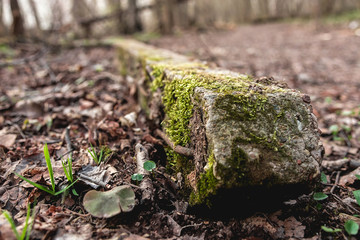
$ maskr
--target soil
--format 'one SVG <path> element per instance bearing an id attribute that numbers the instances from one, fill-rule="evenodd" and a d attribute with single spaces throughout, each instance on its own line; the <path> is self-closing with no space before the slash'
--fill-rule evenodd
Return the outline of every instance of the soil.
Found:
<path id="1" fill-rule="evenodd" d="M 151 41 L 154 45 L 207 61 L 211 65 L 253 75 L 257 77 L 272 76 L 277 80 L 283 80 L 290 86 L 310 95 L 322 134 L 321 139 L 325 147 L 324 161 L 322 166 L 323 180 L 313 192 L 325 192 L 328 197 L 321 201 L 314 200 L 313 193 L 301 194 L 297 199 L 290 199 L 270 209 L 259 206 L 259 211 L 245 215 L 240 212 L 229 214 L 216 214 L 210 209 L 191 208 L 180 195 L 181 185 L 166 166 L 165 141 L 155 137 L 154 130 L 159 127 L 150 123 L 136 102 L 136 89 L 130 77 L 121 77 L 116 66 L 116 50 L 102 47 L 64 49 L 60 47 L 47 47 L 40 44 L 19 44 L 2 45 L 0 49 L 0 112 L 0 207 L 12 215 L 21 230 L 25 220 L 27 203 L 31 203 L 36 212 L 30 239 L 306 239 L 342 239 L 350 236 L 344 228 L 344 222 L 350 219 L 360 223 L 360 219 L 356 217 L 360 210 L 352 192 L 360 188 L 355 174 L 359 174 L 360 122 L 359 94 L 360 64 L 358 47 L 360 43 L 359 30 L 349 29 L 347 25 L 321 26 L 311 23 L 301 24 L 273 23 L 269 24 L 241 26 L 232 29 L 203 32 L 188 32 L 175 36 L 167 36 Z M 80 180 L 74 185 L 78 195 L 52 196 L 23 181 L 12 172 L 16 172 L 33 181 L 51 186 L 43 153 L 44 143 L 48 144 L 57 186 L 66 181 L 61 164 L 61 156 L 68 158 L 69 138 L 71 143 L 74 174 L 77 178 L 87 165 L 98 166 L 88 154 L 90 144 L 100 153 L 101 145 L 110 148 L 98 170 L 103 174 L 105 185 L 96 189 L 103 191 L 122 185 L 130 185 L 135 192 L 136 204 L 132 211 L 109 218 L 97 218 L 88 213 L 83 206 L 84 195 L 93 188 L 86 181 Z M 148 158 L 156 163 L 156 169 L 149 178 L 153 189 L 149 200 L 145 201 L 139 184 L 130 177 L 137 172 L 135 146 L 139 142 L 149 153 Z M 0 216 L 0 239 L 14 239 L 10 226 L 4 218 Z M 331 233 L 322 230 L 322 226 L 341 229 L 341 232 Z M 135 112 L 136 118 L 131 120 L 130 114 Z"/>

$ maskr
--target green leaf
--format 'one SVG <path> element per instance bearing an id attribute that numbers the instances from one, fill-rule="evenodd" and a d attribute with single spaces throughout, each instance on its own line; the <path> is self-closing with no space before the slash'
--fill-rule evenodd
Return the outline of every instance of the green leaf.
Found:
<path id="1" fill-rule="evenodd" d="M 345 222 L 344 227 L 346 231 L 349 235 L 356 235 L 358 233 L 359 227 L 358 223 L 356 223 L 356 222 L 352 220 L 349 220 Z"/>
<path id="2" fill-rule="evenodd" d="M 47 145 L 47 143 L 45 143 L 44 148 L 44 154 L 48 170 L 51 182 L 53 192 L 55 192 L 55 182 L 53 172 L 51 161 Z"/>
<path id="3" fill-rule="evenodd" d="M 138 173 L 136 173 L 132 175 L 131 178 L 133 181 L 139 181 L 139 182 L 143 179 L 143 175 Z"/>
<path id="4" fill-rule="evenodd" d="M 154 168 L 155 170 L 156 166 L 155 162 L 151 161 L 147 160 L 149 161 L 144 162 L 143 166 L 145 170 L 149 171 L 150 173 Z"/>
<path id="5" fill-rule="evenodd" d="M 83 200 L 83 205 L 87 212 L 96 217 L 105 218 L 109 218 L 118 214 L 122 212 L 129 212 L 134 208 L 135 204 L 135 194 L 131 187 L 126 185 L 116 187 L 109 191 L 103 192 L 92 190 L 86 193 Z"/>
<path id="6" fill-rule="evenodd" d="M 360 180 L 360 175 L 356 174 L 355 173 L 355 177 L 359 180 Z"/>
<path id="7" fill-rule="evenodd" d="M 329 197 L 328 196 L 328 195 L 325 194 L 321 192 L 316 192 L 315 194 L 314 192 L 313 198 L 314 200 L 319 201 L 323 200 Z"/>
<path id="8" fill-rule="evenodd" d="M 322 171 L 321 173 L 321 182 L 325 184 L 327 183 L 327 177 Z"/>
<path id="9" fill-rule="evenodd" d="M 72 192 L 74 196 L 79 196 L 79 195 L 74 188 L 73 190 L 72 188 Z"/>
<path id="10" fill-rule="evenodd" d="M 360 206 L 360 190 L 355 190 L 357 191 L 353 191 L 354 196 L 359 206 Z"/>
<path id="11" fill-rule="evenodd" d="M 332 125 L 329 127 L 329 131 L 333 134 L 336 135 L 338 133 L 339 129 L 338 125 Z"/>
<path id="12" fill-rule="evenodd" d="M 9 213 L 10 212 L 4 211 L 2 213 L 7 220 L 10 224 L 11 228 L 13 231 L 16 237 L 16 239 L 20 239 L 20 236 L 16 228 L 16 226 L 12 218 Z"/>
<path id="13" fill-rule="evenodd" d="M 321 229 L 326 232 L 328 233 L 332 233 L 341 232 L 342 230 L 337 228 L 333 229 L 325 226 L 321 226 Z"/>
<path id="14" fill-rule="evenodd" d="M 15 174 L 23 180 L 27 182 L 35 187 L 48 193 L 52 195 L 55 195 L 55 191 L 53 191 L 47 187 L 44 186 L 31 181 L 31 180 L 28 179 L 15 172 Z"/>
<path id="15" fill-rule="evenodd" d="M 344 139 L 342 137 L 334 136 L 333 139 L 335 141 L 343 141 Z"/>

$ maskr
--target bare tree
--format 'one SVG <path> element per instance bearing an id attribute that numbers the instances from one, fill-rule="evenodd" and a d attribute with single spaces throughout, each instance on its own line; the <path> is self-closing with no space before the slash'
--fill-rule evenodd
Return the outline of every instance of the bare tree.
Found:
<path id="1" fill-rule="evenodd" d="M 174 24 L 174 18 L 173 11 L 175 3 L 175 1 L 173 0 L 156 0 L 156 11 L 158 19 L 158 23 L 160 31 L 163 33 L 167 34 L 172 32 Z"/>
<path id="2" fill-rule="evenodd" d="M 108 0 L 108 5 L 110 9 L 110 13 L 116 12 L 115 13 L 117 14 L 116 21 L 117 19 L 116 25 L 117 23 L 117 32 L 119 33 L 123 33 L 124 31 L 124 13 L 119 0 Z"/>
<path id="3" fill-rule="evenodd" d="M 133 33 L 142 30 L 142 27 L 138 12 L 137 4 L 137 0 L 128 0 L 128 8 L 126 12 L 125 23 L 126 23 L 125 28 L 125 33 Z"/>
<path id="4" fill-rule="evenodd" d="M 39 18 L 38 13 L 34 0 L 29 0 L 30 5 L 32 13 L 35 19 L 37 29 L 40 30 L 41 30 L 41 24 Z"/>
<path id="5" fill-rule="evenodd" d="M 13 19 L 12 26 L 12 33 L 16 38 L 20 38 L 23 37 L 25 32 L 24 27 L 24 23 L 23 19 L 18 2 L 17 0 L 11 0 L 10 3 L 11 11 Z"/>
<path id="6" fill-rule="evenodd" d="M 4 1 L 0 0 L 0 35 L 6 35 L 7 31 L 7 29 L 3 21 L 3 2 Z"/>

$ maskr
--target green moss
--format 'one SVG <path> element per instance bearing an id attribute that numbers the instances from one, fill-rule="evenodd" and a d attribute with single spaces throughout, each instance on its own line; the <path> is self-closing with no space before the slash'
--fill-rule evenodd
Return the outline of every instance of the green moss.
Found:
<path id="1" fill-rule="evenodd" d="M 186 64 L 167 64 L 161 63 L 152 65 L 153 70 L 151 74 L 156 79 L 150 84 L 152 92 L 159 88 L 162 89 L 162 100 L 166 116 L 163 122 L 163 126 L 171 140 L 177 145 L 185 146 L 189 146 L 190 140 L 190 134 L 189 121 L 192 116 L 194 107 L 192 98 L 196 87 L 201 87 L 220 94 L 215 103 L 219 109 L 223 109 L 226 114 L 225 118 L 236 121 L 252 121 L 262 115 L 267 115 L 268 109 L 264 108 L 267 101 L 266 93 L 285 91 L 280 88 L 268 88 L 264 91 L 257 92 L 251 89 L 258 85 L 258 89 L 264 89 L 261 85 L 253 82 L 251 77 L 243 75 L 231 75 L 227 72 L 221 73 L 208 71 L 202 67 L 196 64 L 192 65 Z M 209 169 L 201 174 L 197 182 L 197 190 L 191 194 L 190 201 L 192 204 L 205 203 L 209 204 L 209 196 L 214 195 L 220 185 L 224 184 L 222 187 L 230 186 L 235 183 L 240 186 L 246 182 L 246 174 L 247 170 L 246 166 L 247 158 L 246 153 L 239 147 L 233 146 L 232 155 L 232 159 L 229 160 L 231 167 L 218 166 L 219 172 L 223 172 L 220 183 L 213 173 L 213 162 L 215 162 L 214 155 L 210 154 L 208 161 Z M 278 144 L 275 133 L 270 142 L 267 136 L 258 136 L 247 129 L 242 129 L 245 134 L 244 139 L 237 139 L 236 144 L 241 143 L 261 142 L 270 149 L 278 150 Z M 186 174 L 190 173 L 194 168 L 193 162 L 175 153 L 172 153 L 172 161 L 176 171 L 180 171 Z M 173 76 L 166 76 L 166 73 L 171 73 Z M 237 176 L 233 176 L 234 168 Z M 238 107 L 242 107 L 240 112 Z"/>
<path id="2" fill-rule="evenodd" d="M 240 138 L 236 138 L 233 142 L 231 149 L 231 158 L 226 161 L 231 165 L 226 167 L 219 165 L 217 167 L 216 172 L 220 173 L 220 177 L 222 180 L 222 187 L 226 188 L 235 186 L 240 187 L 245 184 L 246 185 L 248 180 L 247 175 L 249 170 L 247 165 L 248 161 L 248 155 L 239 147 L 243 144 L 243 140 Z M 256 164 L 255 162 L 251 164 Z"/>
<path id="3" fill-rule="evenodd" d="M 215 154 L 211 154 L 208 160 L 209 168 L 207 171 L 201 174 L 198 182 L 197 183 L 197 187 L 196 191 L 191 193 L 189 201 L 190 205 L 194 205 L 202 203 L 204 203 L 209 207 L 211 207 L 211 202 L 209 199 L 211 196 L 216 194 L 217 189 L 219 182 L 219 180 L 214 176 L 213 171 L 213 163 L 215 162 L 214 155 Z"/>
<path id="4" fill-rule="evenodd" d="M 230 76 L 226 73 L 220 74 L 219 73 L 207 72 L 203 69 L 199 69 L 198 65 L 193 66 L 154 64 L 152 75 L 156 78 L 151 84 L 152 92 L 158 88 L 162 88 L 163 95 L 162 100 L 165 107 L 165 112 L 167 117 L 164 122 L 164 126 L 169 137 L 176 144 L 186 146 L 190 140 L 190 136 L 189 121 L 192 115 L 193 105 L 191 98 L 196 87 L 200 87 L 211 90 L 218 93 L 223 93 L 225 97 L 230 93 L 233 98 L 233 102 L 241 103 L 241 106 L 245 107 L 246 113 L 243 118 L 251 119 L 255 117 L 257 111 L 263 110 L 263 105 L 267 100 L 265 95 L 259 94 L 255 97 L 253 91 L 248 91 L 251 84 L 254 84 L 249 76 Z M 164 69 L 169 70 L 175 77 L 169 79 L 169 77 L 164 78 Z M 232 112 L 233 113 L 237 112 L 235 108 Z"/>

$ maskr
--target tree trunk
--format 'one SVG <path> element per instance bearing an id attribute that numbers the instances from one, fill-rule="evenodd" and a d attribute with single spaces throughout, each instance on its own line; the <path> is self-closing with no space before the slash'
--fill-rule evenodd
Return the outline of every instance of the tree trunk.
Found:
<path id="1" fill-rule="evenodd" d="M 174 0 L 157 0 L 156 3 L 156 9 L 158 17 L 159 28 L 161 32 L 165 34 L 169 34 L 172 32 L 174 24 L 173 7 L 174 9 Z"/>
<path id="2" fill-rule="evenodd" d="M 116 21 L 115 20 L 117 27 L 116 25 L 116 30 L 118 34 L 124 33 L 124 13 L 123 11 L 119 0 L 108 0 L 108 5 L 110 6 L 110 10 L 109 14 L 115 13 L 117 14 Z"/>
<path id="3" fill-rule="evenodd" d="M 7 35 L 7 30 L 8 30 L 3 21 L 3 2 L 4 1 L 0 0 L 0 36 L 4 36 Z"/>
<path id="4" fill-rule="evenodd" d="M 10 3 L 11 10 L 13 19 L 12 26 L 12 34 L 17 38 L 21 38 L 23 37 L 25 32 L 24 27 L 24 23 L 23 19 L 18 2 L 17 0 L 11 0 Z"/>
<path id="5" fill-rule="evenodd" d="M 34 0 L 29 0 L 30 5 L 32 13 L 35 19 L 36 24 L 36 28 L 39 33 L 41 32 L 41 24 L 39 18 L 38 13 Z"/>
<path id="6" fill-rule="evenodd" d="M 140 19 L 138 15 L 137 2 L 136 0 L 128 0 L 128 8 L 126 12 L 126 25 L 125 32 L 130 34 L 142 30 L 142 27 Z"/>

